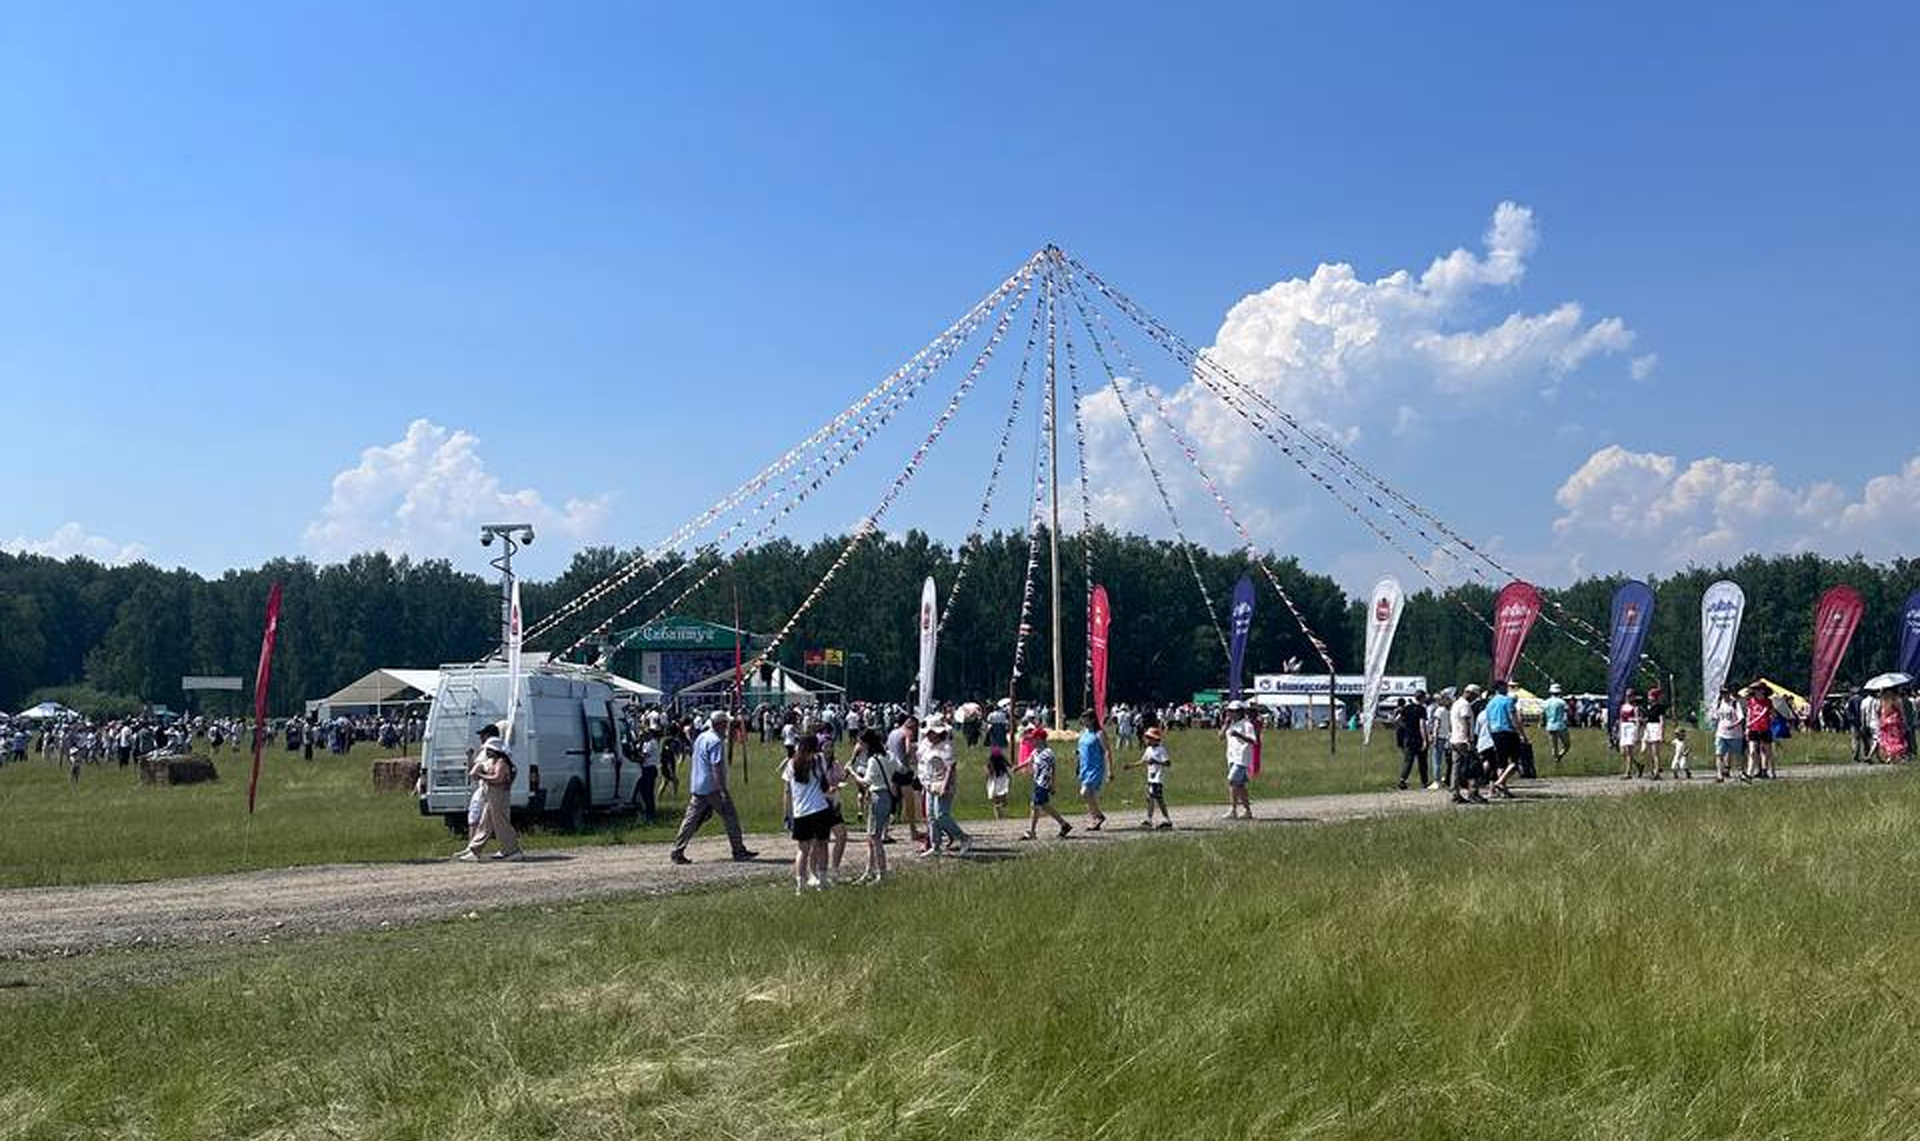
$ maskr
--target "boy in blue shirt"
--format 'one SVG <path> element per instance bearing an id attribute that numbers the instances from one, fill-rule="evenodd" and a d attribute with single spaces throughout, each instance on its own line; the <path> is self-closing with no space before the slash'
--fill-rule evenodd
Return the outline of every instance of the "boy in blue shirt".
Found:
<path id="1" fill-rule="evenodd" d="M 1050 803 L 1055 780 L 1055 759 L 1048 741 L 1042 736 L 1028 757 L 1033 773 L 1032 804 L 1029 827 L 1021 838 L 1027 840 L 1035 840 L 1037 824 L 1043 814 L 1052 818 L 1058 824 L 1058 836 L 1064 839 L 1073 828 Z"/>

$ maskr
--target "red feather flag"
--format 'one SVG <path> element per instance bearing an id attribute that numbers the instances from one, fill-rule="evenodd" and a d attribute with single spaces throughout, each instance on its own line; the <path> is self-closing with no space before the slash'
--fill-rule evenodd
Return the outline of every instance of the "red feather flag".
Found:
<path id="1" fill-rule="evenodd" d="M 1818 601 L 1815 614 L 1809 700 L 1811 717 L 1817 720 L 1834 677 L 1864 612 L 1863 598 L 1852 586 L 1838 585 L 1825 592 Z"/>
<path id="2" fill-rule="evenodd" d="M 1109 634 L 1111 615 L 1108 596 L 1104 586 L 1097 586 L 1093 589 L 1089 611 L 1089 627 L 1088 640 L 1091 672 L 1092 694 L 1096 717 L 1104 728 L 1107 719 L 1108 661 Z"/>
<path id="3" fill-rule="evenodd" d="M 254 812 L 263 749 L 266 733 L 265 721 L 272 659 L 282 598 L 282 586 L 276 581 L 270 589 L 260 655 L 257 668 L 255 686 L 255 717 L 252 766 L 248 790 L 248 811 L 250 815 Z"/>

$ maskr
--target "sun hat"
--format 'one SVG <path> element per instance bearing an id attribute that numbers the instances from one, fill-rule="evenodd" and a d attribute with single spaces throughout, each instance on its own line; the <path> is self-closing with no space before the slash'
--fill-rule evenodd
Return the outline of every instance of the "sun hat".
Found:
<path id="1" fill-rule="evenodd" d="M 1563 692 L 1562 687 L 1558 682 L 1550 684 L 1549 689 L 1549 695 L 1557 695 Z"/>
<path id="2" fill-rule="evenodd" d="M 1160 742 L 1163 738 L 1163 733 L 1158 727 L 1149 727 L 1143 734 L 1143 739 L 1149 742 Z"/>

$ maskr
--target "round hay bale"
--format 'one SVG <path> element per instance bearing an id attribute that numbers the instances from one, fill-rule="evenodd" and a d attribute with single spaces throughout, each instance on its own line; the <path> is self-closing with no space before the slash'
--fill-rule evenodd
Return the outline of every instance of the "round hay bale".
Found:
<path id="1" fill-rule="evenodd" d="M 371 767 L 373 786 L 376 791 L 412 793 L 421 770 L 421 764 L 417 759 L 403 758 L 392 758 L 373 762 Z"/>
<path id="2" fill-rule="evenodd" d="M 210 758 L 202 756 L 186 756 L 167 755 L 145 757 L 140 760 L 140 778 L 142 783 L 160 786 L 182 785 L 214 781 L 218 779 L 217 769 Z"/>

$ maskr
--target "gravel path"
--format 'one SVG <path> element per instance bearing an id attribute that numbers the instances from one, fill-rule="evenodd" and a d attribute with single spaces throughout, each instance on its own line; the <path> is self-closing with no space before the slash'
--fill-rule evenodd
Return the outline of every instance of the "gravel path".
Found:
<path id="1" fill-rule="evenodd" d="M 524 862 L 465 864 L 439 861 L 315 866 L 121 885 L 0 890 L 0 959 L 51 958 L 127 946 L 256 942 L 446 919 L 482 909 L 661 894 L 740 883 L 777 881 L 789 875 L 792 847 L 784 835 L 749 836 L 758 860 L 733 864 L 716 820 L 691 847 L 692 866 L 670 866 L 664 844 L 533 851 Z M 1489 811 L 1452 808 L 1443 792 L 1386 792 L 1273 799 L 1255 802 L 1261 824 L 1326 822 L 1426 811 Z M 1718 788 L 1712 778 L 1652 783 L 1592 777 L 1553 779 L 1519 788 L 1520 800 L 1490 809 L 1505 812 L 1531 801 L 1652 793 L 1689 793 Z M 1025 823 L 967 822 L 982 854 L 1013 855 L 1049 850 L 1061 841 L 1021 842 L 1016 836 Z M 1077 829 L 1067 843 L 1079 848 L 1146 838 L 1132 815 L 1114 815 L 1101 833 L 1086 833 L 1062 803 Z M 1176 835 L 1251 826 L 1222 820 L 1218 805 L 1175 808 Z M 1782 778 L 1793 781 L 1857 777 L 1889 770 L 1869 766 L 1825 765 L 1789 769 Z M 855 869 L 865 864 L 858 834 L 850 839 L 846 862 Z M 899 865 L 919 865 L 904 842 L 889 849 Z"/>

